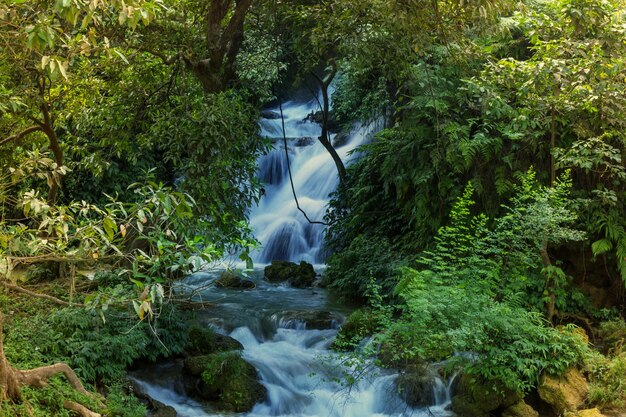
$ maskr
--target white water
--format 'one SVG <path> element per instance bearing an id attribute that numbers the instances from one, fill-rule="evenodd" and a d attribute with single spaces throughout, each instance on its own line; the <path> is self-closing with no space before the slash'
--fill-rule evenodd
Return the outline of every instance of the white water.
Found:
<path id="1" fill-rule="evenodd" d="M 256 405 L 250 413 L 238 414 L 242 417 L 276 416 L 288 417 L 449 417 L 450 394 L 452 382 L 436 379 L 432 388 L 435 405 L 422 408 L 411 408 L 397 396 L 394 380 L 398 375 L 394 372 L 371 367 L 356 384 L 349 388 L 338 382 L 342 377 L 340 362 L 344 358 L 328 349 L 337 333 L 337 329 L 315 330 L 306 328 L 306 323 L 291 319 L 285 319 L 285 312 L 302 311 L 333 311 L 340 317 L 348 312 L 330 303 L 322 290 L 300 289 L 264 282 L 260 275 L 252 277 L 258 285 L 255 290 L 245 291 L 211 288 L 203 293 L 204 300 L 217 300 L 212 308 L 200 313 L 199 321 L 240 341 L 244 347 L 243 357 L 257 369 L 261 382 L 268 390 L 268 401 Z M 177 376 L 181 365 L 166 363 L 134 374 L 134 378 L 145 392 L 153 398 L 175 408 L 180 417 L 213 417 L 229 415 L 216 412 L 187 397 Z M 191 286 L 200 285 L 213 277 L 208 274 L 193 275 L 185 283 Z"/>
<path id="2" fill-rule="evenodd" d="M 256 405 L 250 413 L 239 415 L 249 417 L 273 416 L 288 417 L 445 417 L 453 415 L 449 410 L 451 384 L 438 379 L 432 388 L 435 402 L 431 407 L 411 408 L 397 396 L 394 381 L 398 374 L 372 367 L 350 389 L 341 384 L 341 356 L 328 349 L 337 333 L 337 329 L 317 330 L 307 329 L 305 323 L 283 318 L 286 311 L 331 311 L 340 316 L 347 311 L 329 303 L 321 289 L 299 289 L 267 283 L 257 276 L 255 290 L 241 291 L 211 287 L 201 293 L 204 301 L 213 301 L 213 306 L 202 313 L 201 321 L 240 341 L 244 347 L 243 357 L 257 369 L 261 382 L 267 389 L 268 401 Z M 259 174 L 265 182 L 266 195 L 251 213 L 250 222 L 263 246 L 253 257 L 257 265 L 280 259 L 318 264 L 324 262 L 323 243 L 324 225 L 310 224 L 296 207 L 290 186 L 284 149 L 280 140 L 273 151 L 259 160 Z M 291 101 L 283 104 L 288 148 L 295 188 L 301 206 L 312 220 L 322 220 L 330 194 L 338 184 L 337 170 L 330 156 L 316 138 L 320 133 L 320 125 L 302 120 L 317 107 L 316 100 L 308 102 Z M 214 417 L 222 415 L 188 398 L 177 376 L 181 366 L 170 363 L 143 370 L 133 376 L 141 388 L 154 399 L 174 407 L 180 417 Z M 366 140 L 379 126 L 356 127 L 344 145 L 336 149 L 345 162 L 349 162 L 348 153 Z M 261 119 L 262 134 L 271 138 L 282 139 L 281 119 Z M 184 284 L 197 288 L 216 278 L 215 272 L 190 276 Z M 297 146 L 297 138 L 312 137 L 308 146 Z"/>
<path id="3" fill-rule="evenodd" d="M 319 264 L 324 262 L 323 239 L 324 225 L 309 223 L 303 214 L 297 209 L 290 182 L 284 146 L 281 119 L 260 119 L 261 136 L 272 138 L 275 144 L 273 151 L 259 159 L 259 176 L 265 184 L 265 194 L 258 206 L 253 209 L 250 216 L 250 224 L 262 246 L 260 250 L 251 255 L 255 263 L 266 264 L 274 260 L 306 261 L 313 264 Z M 316 99 L 308 101 L 289 101 L 283 104 L 283 111 L 290 163 L 294 186 L 300 206 L 312 221 L 323 221 L 330 194 L 335 190 L 338 184 L 338 175 L 336 167 L 330 155 L 317 139 L 321 132 L 320 124 L 305 120 L 308 114 L 320 110 Z M 380 123 L 374 123 L 367 126 L 355 126 L 344 144 L 335 148 L 346 165 L 350 162 L 349 153 L 369 138 L 373 132 L 380 129 Z M 280 108 L 268 109 L 276 114 L 280 114 Z"/>

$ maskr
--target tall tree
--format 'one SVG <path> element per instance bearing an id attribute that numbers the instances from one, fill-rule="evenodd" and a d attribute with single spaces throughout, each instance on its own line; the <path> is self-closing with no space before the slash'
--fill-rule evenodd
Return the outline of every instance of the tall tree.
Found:
<path id="1" fill-rule="evenodd" d="M 48 142 L 48 146 L 54 156 L 56 168 L 64 166 L 64 153 L 58 135 L 55 113 L 63 107 L 63 97 L 57 87 L 64 83 L 71 83 L 71 67 L 81 62 L 81 58 L 87 58 L 101 52 L 111 52 L 109 41 L 105 34 L 107 30 L 115 30 L 119 26 L 135 28 L 140 24 L 148 24 L 161 7 L 160 0 L 138 0 L 127 1 L 115 0 L 106 0 L 88 3 L 69 1 L 45 2 L 11 2 L 0 6 L 0 42 L 2 46 L 0 54 L 0 67 L 3 71 L 0 80 L 0 117 L 0 146 L 14 145 L 29 136 L 36 134 L 43 135 Z M 55 201 L 61 182 L 61 176 L 53 176 L 48 195 L 48 201 Z"/>

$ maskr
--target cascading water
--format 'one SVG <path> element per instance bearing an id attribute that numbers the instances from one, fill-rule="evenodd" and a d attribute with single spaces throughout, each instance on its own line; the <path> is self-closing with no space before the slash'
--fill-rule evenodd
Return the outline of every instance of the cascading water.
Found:
<path id="1" fill-rule="evenodd" d="M 310 223 L 297 208 L 292 191 L 283 141 L 283 134 L 279 107 L 266 111 L 272 118 L 264 118 L 260 120 L 261 135 L 271 139 L 275 142 L 274 150 L 259 159 L 259 175 L 265 186 L 265 194 L 259 205 L 252 210 L 250 217 L 250 224 L 261 244 L 262 249 L 251 256 L 256 263 L 265 264 L 275 260 L 304 261 L 315 264 L 324 262 L 323 241 L 324 225 Z M 316 98 L 309 101 L 288 101 L 282 105 L 289 156 L 294 185 L 300 206 L 314 222 L 323 220 L 330 193 L 334 191 L 338 184 L 338 174 L 331 156 L 317 139 L 322 132 L 319 124 L 307 119 L 308 115 L 320 108 Z M 334 145 L 343 162 L 348 163 L 349 153 L 366 140 L 380 126 L 375 123 L 367 126 L 356 126 L 343 143 Z"/>
<path id="2" fill-rule="evenodd" d="M 257 289 L 245 291 L 211 288 L 202 293 L 205 300 L 220 300 L 198 317 L 201 322 L 238 340 L 244 346 L 243 357 L 257 369 L 262 384 L 268 389 L 267 402 L 257 404 L 250 413 L 239 414 L 243 417 L 277 416 L 289 417 L 448 417 L 453 414 L 449 411 L 451 383 L 445 383 L 438 377 L 432 387 L 434 402 L 430 407 L 412 408 L 399 398 L 394 382 L 397 373 L 372 367 L 366 376 L 349 389 L 340 383 L 341 356 L 328 349 L 337 333 L 336 327 L 327 329 L 307 329 L 306 323 L 294 317 L 294 312 L 334 312 L 333 316 L 340 317 L 348 311 L 328 301 L 322 290 L 292 288 L 288 286 L 266 283 L 258 273 L 254 278 Z M 211 410 L 188 398 L 176 376 L 180 371 L 175 364 L 166 363 L 134 373 L 133 377 L 142 390 L 155 399 L 175 408 L 180 417 L 214 417 L 226 415 Z M 185 284 L 193 287 L 202 285 L 215 276 L 208 273 L 199 273 L 188 278 Z"/>
<path id="3" fill-rule="evenodd" d="M 203 300 L 213 301 L 210 307 L 202 312 L 200 319 L 207 325 L 238 340 L 244 347 L 243 358 L 255 367 L 268 393 L 268 401 L 256 405 L 251 412 L 241 416 L 326 417 L 387 417 L 391 416 L 444 417 L 452 415 L 447 409 L 450 403 L 450 385 L 437 378 L 432 388 L 435 405 L 425 408 L 411 408 L 399 398 L 394 381 L 398 374 L 371 367 L 370 371 L 348 390 L 340 382 L 341 357 L 329 349 L 337 332 L 337 323 L 348 311 L 328 301 L 323 290 L 292 288 L 283 284 L 271 284 L 263 280 L 257 269 L 255 279 L 256 289 L 244 291 L 211 287 L 200 292 Z M 309 223 L 298 210 L 293 198 L 282 139 L 283 135 L 278 109 L 271 109 L 260 122 L 262 134 L 277 141 L 275 149 L 259 160 L 259 173 L 265 184 L 265 196 L 251 214 L 250 223 L 263 246 L 253 257 L 257 265 L 276 260 L 307 261 L 314 264 L 323 262 L 323 225 Z M 331 157 L 317 139 L 321 130 L 318 124 L 304 119 L 317 107 L 317 100 L 307 101 L 288 101 L 283 107 L 293 181 L 300 205 L 312 220 L 322 220 L 329 195 L 338 185 L 338 175 Z M 174 362 L 156 365 L 135 373 L 131 376 L 145 393 L 156 400 L 174 407 L 180 417 L 223 416 L 189 398 L 180 380 L 181 365 Z M 335 145 L 339 154 L 347 163 L 348 154 L 367 139 L 379 126 L 373 125 L 366 127 L 356 127 L 342 145 Z M 295 318 L 301 313 L 323 312 L 337 318 L 322 330 L 308 329 L 304 322 Z M 219 272 L 194 274 L 185 281 L 186 288 L 202 287 L 216 278 Z"/>

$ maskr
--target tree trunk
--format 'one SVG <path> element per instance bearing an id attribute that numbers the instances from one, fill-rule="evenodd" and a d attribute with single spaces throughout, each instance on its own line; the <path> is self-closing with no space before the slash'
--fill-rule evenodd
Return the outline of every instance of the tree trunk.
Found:
<path id="1" fill-rule="evenodd" d="M 545 290 L 548 294 L 548 300 L 545 306 L 545 311 L 546 319 L 551 323 L 556 313 L 555 305 L 556 297 L 556 285 L 555 278 L 552 274 L 552 272 L 548 272 L 546 275 L 546 279 Z M 539 251 L 542 262 L 543 268 L 548 268 L 552 266 L 547 249 L 548 242 L 544 241 Z"/>
<path id="2" fill-rule="evenodd" d="M 556 167 L 554 155 L 554 150 L 556 146 L 556 111 L 554 105 L 552 105 L 551 110 L 551 128 L 550 151 L 550 186 L 552 187 L 556 180 Z"/>
<path id="3" fill-rule="evenodd" d="M 347 176 L 346 168 L 344 164 L 330 140 L 328 129 L 329 111 L 329 98 L 328 89 L 336 73 L 336 69 L 334 67 L 329 74 L 323 79 L 314 72 L 311 73 L 318 83 L 322 94 L 322 131 L 319 140 L 331 156 L 336 166 L 339 176 L 340 182 L 340 186 L 344 184 Z"/>
<path id="4" fill-rule="evenodd" d="M 206 14 L 206 31 L 205 40 L 208 53 L 206 58 L 194 62 L 188 57 L 182 57 L 186 65 L 198 79 L 206 93 L 216 93 L 226 90 L 236 75 L 236 57 L 244 41 L 244 25 L 245 17 L 252 4 L 253 0 L 236 0 L 233 8 L 233 0 L 212 0 Z"/>
<path id="5" fill-rule="evenodd" d="M 42 130 L 49 139 L 49 148 L 53 153 L 55 162 L 58 168 L 59 167 L 63 166 L 64 160 L 63 152 L 60 146 L 47 105 L 45 103 L 40 106 L 43 116 Z M 53 175 L 53 180 L 51 182 L 47 200 L 52 205 L 55 201 L 62 183 L 62 178 Z"/>

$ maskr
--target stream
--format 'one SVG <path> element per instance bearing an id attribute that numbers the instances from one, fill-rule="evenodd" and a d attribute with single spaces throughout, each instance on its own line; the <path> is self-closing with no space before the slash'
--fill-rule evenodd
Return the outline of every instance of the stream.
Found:
<path id="1" fill-rule="evenodd" d="M 329 349 L 342 321 L 350 312 L 348 308 L 332 301 L 322 288 L 297 289 L 285 284 L 272 284 L 263 280 L 262 265 L 277 259 L 311 262 L 320 273 L 326 255 L 323 249 L 324 225 L 309 223 L 298 210 L 294 202 L 284 150 L 280 118 L 266 118 L 260 120 L 261 134 L 275 140 L 275 149 L 259 159 L 259 174 L 265 185 L 265 194 L 260 203 L 250 214 L 250 223 L 263 247 L 252 255 L 257 267 L 249 276 L 256 284 L 256 288 L 249 290 L 224 289 L 210 286 L 201 292 L 201 297 L 212 305 L 198 314 L 200 323 L 238 340 L 244 347 L 243 358 L 255 367 L 268 393 L 268 401 L 255 405 L 251 413 L 235 414 L 240 416 L 329 417 L 450 416 L 450 386 L 438 378 L 433 386 L 434 405 L 421 408 L 411 408 L 397 396 L 394 380 L 396 373 L 371 366 L 367 374 L 351 387 L 346 387 L 339 372 L 341 357 Z M 283 104 L 288 149 L 294 184 L 300 205 L 312 220 L 323 220 L 329 194 L 337 187 L 336 169 L 330 156 L 316 138 L 320 133 L 320 125 L 306 120 L 307 115 L 319 107 L 314 99 L 289 101 Z M 232 415 L 219 413 L 187 397 L 176 377 L 179 371 L 175 361 L 154 365 L 130 375 L 148 396 L 175 408 L 180 417 L 198 417 Z M 344 161 L 348 161 L 350 152 L 363 143 L 380 127 L 376 123 L 366 126 L 356 126 L 337 150 Z M 307 324 L 297 316 L 302 313 L 322 312 L 331 318 L 326 329 L 307 329 Z M 201 287 L 217 278 L 220 271 L 196 273 L 184 280 L 189 287 Z M 280 110 L 274 107 L 268 114 L 275 116 Z"/>

